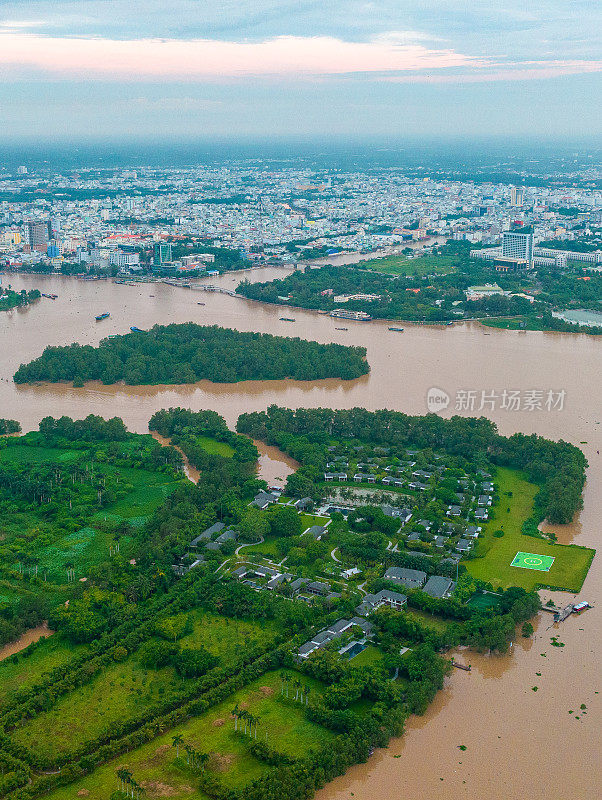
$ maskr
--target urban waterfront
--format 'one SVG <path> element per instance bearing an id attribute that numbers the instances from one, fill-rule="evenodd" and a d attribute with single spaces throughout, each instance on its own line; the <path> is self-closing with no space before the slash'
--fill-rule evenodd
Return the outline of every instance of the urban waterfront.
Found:
<path id="1" fill-rule="evenodd" d="M 557 529 L 558 540 L 597 547 L 598 523 L 602 516 L 601 413 L 599 401 L 600 351 L 596 339 L 583 335 L 490 330 L 472 322 L 445 328 L 406 325 L 403 334 L 389 331 L 386 322 L 346 322 L 347 330 L 337 330 L 337 322 L 325 315 L 293 309 L 294 326 L 279 320 L 281 309 L 222 294 L 207 294 L 152 282 L 131 286 L 56 276 L 10 275 L 13 288 L 37 289 L 59 297 L 5 313 L 0 318 L 0 406 L 3 416 L 19 420 L 25 431 L 36 427 L 43 416 L 65 414 L 79 419 L 89 413 L 122 417 L 130 430 L 145 433 L 150 416 L 158 409 L 174 406 L 217 410 L 233 426 L 240 413 L 264 409 L 272 403 L 288 407 L 387 408 L 418 414 L 427 412 L 427 391 L 435 386 L 453 398 L 444 415 L 451 415 L 459 392 L 475 392 L 477 405 L 458 413 L 483 414 L 494 419 L 503 435 L 522 430 L 569 441 L 583 448 L 589 462 L 584 511 L 573 525 Z M 469 655 L 473 672 L 453 674 L 425 716 L 409 721 L 406 735 L 319 792 L 317 800 L 341 800 L 353 794 L 356 798 L 406 798 L 464 796 L 562 798 L 568 792 L 586 800 L 596 797 L 600 780 L 596 720 L 600 710 L 598 668 L 601 636 L 595 609 L 567 621 L 559 631 L 548 630 L 549 618 L 540 616 L 535 640 L 518 639 L 508 656 Z M 94 344 L 109 334 L 124 333 L 133 325 L 145 329 L 154 324 L 187 321 L 367 347 L 371 373 L 357 380 L 308 382 L 280 381 L 164 386 L 43 385 L 15 386 L 11 376 L 20 364 L 38 356 L 46 345 Z M 566 392 L 563 409 L 506 410 L 489 403 L 480 410 L 478 398 L 505 390 Z M 293 465 L 272 450 L 263 457 L 263 475 L 268 481 L 286 477 Z M 602 571 L 596 558 L 580 595 L 595 605 L 602 595 Z M 263 268 L 247 273 L 256 282 L 284 276 L 289 269 Z M 234 290 L 241 275 L 227 273 L 210 282 Z M 578 720 L 568 713 L 585 702 L 588 712 Z M 551 647 L 550 636 L 558 635 L 565 647 Z M 95 316 L 109 310 L 110 318 L 96 324 Z"/>

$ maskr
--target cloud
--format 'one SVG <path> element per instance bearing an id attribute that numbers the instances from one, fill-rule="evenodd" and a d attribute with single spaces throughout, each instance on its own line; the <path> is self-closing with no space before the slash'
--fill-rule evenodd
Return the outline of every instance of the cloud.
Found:
<path id="1" fill-rule="evenodd" d="M 449 74 L 426 74 L 407 76 L 387 76 L 386 81 L 397 83 L 479 83 L 505 81 L 539 80 L 565 76 L 596 73 L 602 71 L 602 61 L 563 61 L 531 62 L 527 61 L 519 64 L 495 64 L 493 69 L 477 70 L 470 72 L 456 72 Z"/>
<path id="2" fill-rule="evenodd" d="M 433 70 L 486 65 L 487 61 L 480 61 L 449 48 L 432 48 L 418 42 L 415 34 L 394 32 L 388 37 L 383 35 L 366 42 L 352 42 L 329 36 L 304 37 L 298 36 L 280 36 L 258 42 L 243 42 L 202 39 L 191 40 L 157 39 L 120 40 L 101 38 L 83 38 L 49 37 L 26 33 L 9 31 L 0 34 L 0 69 L 15 71 L 33 69 L 64 77 L 86 76 L 123 80 L 160 78 L 164 79 L 198 81 L 210 79 L 264 76 L 295 77 L 330 76 L 354 73 L 383 73 L 425 70 Z"/>

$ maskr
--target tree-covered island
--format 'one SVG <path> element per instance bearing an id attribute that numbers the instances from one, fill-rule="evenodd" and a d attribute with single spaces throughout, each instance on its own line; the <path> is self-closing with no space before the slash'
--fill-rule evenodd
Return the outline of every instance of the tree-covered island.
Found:
<path id="1" fill-rule="evenodd" d="M 539 585 L 557 584 L 578 592 L 594 552 L 556 544 L 536 530 L 541 517 L 567 522 L 580 507 L 586 461 L 577 447 L 532 436 L 501 437 L 489 420 L 409 416 L 387 411 L 274 408 L 241 416 L 235 434 L 215 412 L 176 408 L 156 412 L 148 427 L 172 439 L 201 473 L 197 485 L 183 478 L 181 453 L 145 435 L 130 434 L 120 420 L 44 418 L 38 431 L 0 441 L 0 643 L 45 620 L 55 633 L 0 662 L 0 794 L 9 800 L 60 799 L 93 795 L 98 800 L 171 797 L 184 800 L 193 792 L 203 800 L 308 800 L 320 787 L 401 733 L 407 716 L 424 712 L 453 669 L 447 650 L 460 644 L 485 652 L 506 652 L 511 639 L 532 634 L 529 621 L 540 609 Z M 283 492 L 271 490 L 256 475 L 257 451 L 249 436 L 276 444 L 301 462 Z M 554 558 L 549 573 L 510 566 L 516 549 Z"/>
<path id="2" fill-rule="evenodd" d="M 162 326 L 156 325 L 148 331 L 139 331 L 103 339 L 98 346 L 74 344 L 62 347 L 47 347 L 39 358 L 20 367 L 14 375 L 15 383 L 73 381 L 77 387 L 90 380 L 99 380 L 108 385 L 122 381 L 130 385 L 149 384 L 183 384 L 206 380 L 229 383 L 246 380 L 266 380 L 290 378 L 300 380 L 314 380 L 327 378 L 354 379 L 369 372 L 365 348 L 344 346 L 251 332 L 242 332 L 232 329 L 186 323 Z"/>
<path id="3" fill-rule="evenodd" d="M 38 289 L 14 291 L 10 286 L 5 289 L 0 286 L 0 311 L 5 311 L 14 308 L 23 308 L 40 299 L 42 295 Z"/>

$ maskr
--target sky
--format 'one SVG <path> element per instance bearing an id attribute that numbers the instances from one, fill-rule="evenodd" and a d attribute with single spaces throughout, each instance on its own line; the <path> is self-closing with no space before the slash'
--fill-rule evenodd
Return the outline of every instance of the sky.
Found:
<path id="1" fill-rule="evenodd" d="M 602 3 L 592 0 L 375 0 L 147 0 L 1 0 L 0 5 L 0 140 L 81 138 L 150 139 L 277 137 L 368 138 L 524 137 L 546 139 L 600 136 L 602 126 L 600 114 Z"/>

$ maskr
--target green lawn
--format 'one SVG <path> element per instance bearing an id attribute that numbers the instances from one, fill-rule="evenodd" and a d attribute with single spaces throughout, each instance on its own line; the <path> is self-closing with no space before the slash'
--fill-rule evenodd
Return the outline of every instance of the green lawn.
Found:
<path id="1" fill-rule="evenodd" d="M 304 513 L 300 513 L 299 516 L 301 520 L 302 526 L 302 531 L 304 531 L 308 528 L 314 526 L 323 526 L 329 521 L 329 517 L 326 517 Z"/>
<path id="2" fill-rule="evenodd" d="M 493 608 L 498 608 L 500 600 L 499 596 L 489 593 L 484 593 L 478 592 L 469 599 L 467 603 L 467 606 L 483 611 Z"/>
<path id="3" fill-rule="evenodd" d="M 80 654 L 86 649 L 87 645 L 73 645 L 60 635 L 56 634 L 47 637 L 45 641 L 34 649 L 31 654 L 19 656 L 17 660 L 9 659 L 0 662 L 0 707 L 17 690 L 29 688 L 37 682 L 41 676 L 55 668 L 63 665 L 76 655 Z"/>
<path id="4" fill-rule="evenodd" d="M 356 265 L 362 269 L 368 269 L 388 274 L 410 276 L 416 274 L 420 276 L 435 273 L 446 274 L 455 270 L 454 263 L 457 259 L 453 256 L 445 255 L 426 255 L 410 258 L 404 255 L 397 255 L 368 261 Z"/>
<path id="5" fill-rule="evenodd" d="M 117 721 L 127 719 L 171 690 L 185 687 L 188 681 L 179 677 L 171 666 L 155 670 L 142 668 L 136 654 L 132 654 L 125 662 L 110 665 L 91 681 L 59 699 L 50 710 L 39 715 L 13 732 L 15 741 L 52 759 L 63 752 L 67 752 L 107 730 Z M 272 640 L 274 627 L 220 617 L 196 611 L 193 615 L 193 631 L 179 642 L 184 647 L 194 647 L 202 644 L 213 654 L 222 659 L 235 655 L 243 648 Z"/>
<path id="6" fill-rule="evenodd" d="M 175 751 L 172 745 L 172 737 L 177 734 L 183 735 L 184 743 L 210 755 L 208 771 L 228 788 L 241 788 L 267 771 L 269 767 L 255 759 L 249 752 L 250 739 L 234 731 L 234 722 L 230 713 L 236 703 L 260 719 L 258 730 L 258 740 L 266 740 L 271 747 L 297 757 L 305 753 L 311 748 L 327 744 L 334 734 L 306 719 L 300 703 L 282 698 L 279 672 L 271 672 L 264 675 L 206 713 L 162 734 L 146 745 L 100 766 L 90 775 L 67 787 L 58 789 L 48 795 L 50 800 L 69 800 L 89 793 L 92 800 L 108 800 L 117 787 L 116 770 L 125 765 L 131 771 L 135 780 L 144 787 L 150 799 L 162 796 L 178 799 L 192 796 L 204 798 L 195 788 L 196 777 L 186 767 L 175 764 Z M 303 677 L 303 683 L 312 685 L 314 696 L 321 687 L 317 682 Z"/>
<path id="7" fill-rule="evenodd" d="M 350 666 L 357 667 L 373 666 L 372 665 L 379 662 L 383 657 L 382 652 L 377 648 L 371 645 L 369 645 L 360 653 L 349 660 Z"/>
<path id="8" fill-rule="evenodd" d="M 196 442 L 209 453 L 219 455 L 225 457 L 233 457 L 235 450 L 228 444 L 209 437 L 201 436 L 196 436 Z"/>
<path id="9" fill-rule="evenodd" d="M 251 545 L 242 549 L 239 554 L 239 557 L 244 559 L 247 555 L 258 554 L 263 554 L 271 558 L 280 558 L 280 552 L 278 548 L 278 545 L 281 539 L 277 537 L 267 537 L 264 542 Z"/>
<path id="10" fill-rule="evenodd" d="M 537 486 L 527 482 L 521 472 L 498 467 L 496 478 L 499 488 L 500 500 L 494 510 L 495 518 L 484 525 L 475 551 L 477 558 L 464 561 L 468 571 L 475 577 L 490 582 L 498 589 L 514 585 L 530 590 L 541 584 L 578 593 L 582 585 L 595 551 L 591 549 L 569 545 L 550 544 L 546 540 L 523 535 L 521 531 L 522 524 L 531 514 Z M 511 562 L 519 551 L 555 558 L 549 572 L 543 572 L 511 566 Z M 500 538 L 493 537 L 493 531 L 504 529 L 504 536 Z M 505 492 L 513 492 L 509 498 Z"/>

